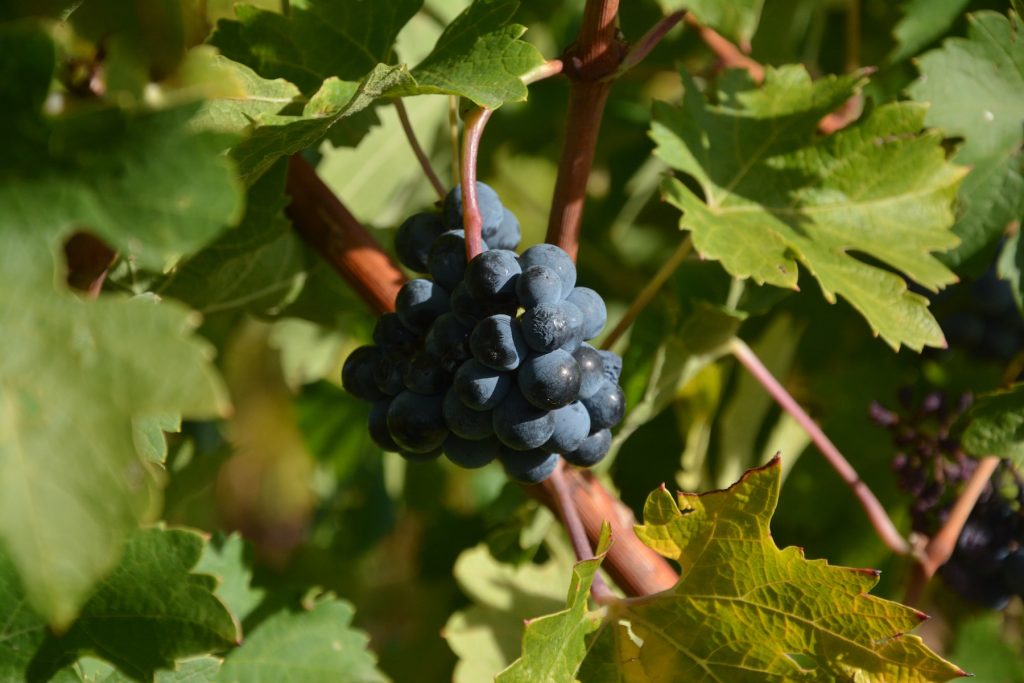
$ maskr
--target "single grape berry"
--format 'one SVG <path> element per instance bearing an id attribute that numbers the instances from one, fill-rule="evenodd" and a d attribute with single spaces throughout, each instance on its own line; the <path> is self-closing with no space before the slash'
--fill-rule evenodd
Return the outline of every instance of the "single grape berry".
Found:
<path id="1" fill-rule="evenodd" d="M 603 299 L 595 290 L 585 287 L 575 287 L 566 299 L 577 306 L 582 313 L 584 322 L 583 331 L 583 340 L 591 340 L 599 335 L 607 320 L 607 309 Z"/>
<path id="2" fill-rule="evenodd" d="M 516 284 L 521 272 L 518 260 L 514 252 L 503 250 L 491 250 L 482 252 L 473 259 L 465 270 L 465 281 L 471 295 L 478 301 L 486 302 L 491 300 L 506 301 L 514 300 Z"/>
<path id="3" fill-rule="evenodd" d="M 443 234 L 436 239 L 431 248 L 428 260 L 429 271 L 435 282 L 450 292 L 463 280 L 467 265 L 465 241 L 465 236 L 463 230 L 453 230 Z"/>
<path id="4" fill-rule="evenodd" d="M 550 439 L 554 430 L 554 419 L 550 411 L 538 408 L 527 401 L 517 387 L 512 387 L 493 413 L 493 424 L 495 433 L 502 443 L 515 450 L 528 450 L 540 447 Z"/>
<path id="5" fill-rule="evenodd" d="M 559 455 L 536 449 L 521 451 L 503 449 L 499 457 L 507 475 L 511 479 L 523 484 L 537 484 L 547 479 L 555 470 L 559 461 Z"/>
<path id="6" fill-rule="evenodd" d="M 431 247 L 434 242 L 445 230 L 444 224 L 440 214 L 432 213 L 420 213 L 412 216 L 403 223 L 396 232 L 394 240 L 395 251 L 400 262 L 411 270 L 420 273 L 428 272 L 428 258 Z"/>
<path id="7" fill-rule="evenodd" d="M 445 455 L 455 464 L 468 469 L 476 469 L 487 465 L 499 456 L 501 445 L 497 439 L 493 436 L 480 440 L 469 440 L 461 438 L 453 434 L 446 439 L 443 448 Z"/>
<path id="8" fill-rule="evenodd" d="M 381 353 L 377 363 L 373 369 L 373 379 L 378 389 L 387 396 L 395 396 L 405 389 L 403 377 L 404 366 L 409 362 L 405 359 L 395 358 L 389 358 Z"/>
<path id="9" fill-rule="evenodd" d="M 581 379 L 580 388 L 578 394 L 579 398 L 588 398 L 593 395 L 605 380 L 604 366 L 601 354 L 591 346 L 583 344 L 572 353 L 580 369 Z"/>
<path id="10" fill-rule="evenodd" d="M 603 363 L 605 377 L 611 382 L 618 383 L 621 375 L 622 367 L 622 358 L 613 352 L 604 350 L 599 350 Z"/>
<path id="11" fill-rule="evenodd" d="M 584 331 L 585 323 L 583 314 L 577 306 L 570 301 L 566 300 L 557 304 L 566 312 L 570 333 L 566 340 L 559 348 L 572 354 L 582 344 L 584 337 Z"/>
<path id="12" fill-rule="evenodd" d="M 573 334 L 572 325 L 572 312 L 560 302 L 553 304 L 541 304 L 526 311 L 521 318 L 521 325 L 524 337 L 528 345 L 533 349 L 541 353 L 546 353 L 559 348 L 571 339 Z"/>
<path id="13" fill-rule="evenodd" d="M 590 417 L 584 406 L 579 401 L 575 401 L 552 412 L 555 425 L 554 432 L 544 448 L 553 452 L 562 453 L 569 453 L 577 450 L 588 436 L 590 431 Z"/>
<path id="14" fill-rule="evenodd" d="M 454 434 L 468 440 L 479 440 L 493 435 L 492 412 L 472 409 L 463 402 L 456 391 L 452 388 L 446 392 L 443 403 L 443 412 L 446 424 Z"/>
<path id="15" fill-rule="evenodd" d="M 577 275 L 575 265 L 566 252 L 557 246 L 549 244 L 539 244 L 526 249 L 520 257 L 520 264 L 523 270 L 535 265 L 545 266 L 557 273 L 562 282 L 560 299 L 565 299 L 570 293 L 575 285 Z"/>
<path id="16" fill-rule="evenodd" d="M 503 216 L 501 224 L 494 234 L 490 234 L 484 238 L 490 248 L 494 249 L 515 250 L 518 246 L 521 239 L 521 229 L 519 220 L 513 213 L 506 208 L 503 208 Z"/>
<path id="17" fill-rule="evenodd" d="M 387 413 L 391 403 L 391 399 L 387 398 L 374 402 L 371 406 L 369 413 L 369 433 L 372 439 L 382 450 L 394 452 L 398 452 L 400 449 L 391 436 L 387 426 Z"/>
<path id="18" fill-rule="evenodd" d="M 416 393 L 426 395 L 441 394 L 450 386 L 452 379 L 451 373 L 446 370 L 439 359 L 426 352 L 422 351 L 413 356 L 403 367 L 403 373 L 402 377 L 405 388 Z"/>
<path id="19" fill-rule="evenodd" d="M 508 315 L 500 314 L 485 318 L 476 324 L 469 339 L 469 344 L 473 357 L 481 363 L 496 370 L 509 371 L 516 370 L 530 351 L 520 329 L 519 321 Z"/>
<path id="20" fill-rule="evenodd" d="M 573 356 L 565 351 L 558 349 L 549 353 L 529 356 L 520 366 L 518 374 L 518 386 L 523 396 L 532 404 L 542 409 L 553 410 L 567 405 L 575 400 L 579 391 L 581 379 L 580 369 Z"/>
<path id="21" fill-rule="evenodd" d="M 396 313 L 389 312 L 382 315 L 378 318 L 373 331 L 373 342 L 386 354 L 410 355 L 421 341 L 419 336 L 403 324 Z"/>
<path id="22" fill-rule="evenodd" d="M 378 387 L 374 377 L 374 370 L 381 357 L 380 350 L 372 346 L 364 346 L 358 348 L 350 354 L 343 365 L 341 378 L 343 387 L 347 392 L 365 401 L 376 401 L 386 396 Z"/>
<path id="23" fill-rule="evenodd" d="M 611 433 L 609 429 L 601 429 L 583 439 L 578 448 L 572 452 L 562 453 L 567 462 L 580 467 L 590 467 L 598 463 L 607 455 L 611 445 Z"/>
<path id="24" fill-rule="evenodd" d="M 552 269 L 542 265 L 537 265 L 524 268 L 516 284 L 516 292 L 521 306 L 528 309 L 541 304 L 554 304 L 561 300 L 562 281 L 558 274 Z"/>
<path id="25" fill-rule="evenodd" d="M 471 328 L 461 323 L 454 313 L 450 312 L 437 317 L 427 334 L 424 344 L 424 348 L 427 353 L 441 360 L 444 366 L 454 368 L 470 357 L 469 342 L 469 336 Z"/>
<path id="26" fill-rule="evenodd" d="M 504 208 L 496 192 L 489 186 L 477 180 L 476 185 L 477 202 L 482 220 L 482 237 L 484 241 L 493 240 L 494 236 L 499 232 L 504 218 Z M 445 198 L 443 208 L 443 215 L 444 225 L 450 230 L 463 230 L 463 212 L 462 189 L 460 184 L 452 189 Z"/>
<path id="27" fill-rule="evenodd" d="M 622 390 L 618 385 L 606 380 L 592 396 L 582 399 L 583 403 L 591 417 L 591 430 L 596 430 L 613 427 L 621 421 L 625 410 L 625 400 Z"/>
<path id="28" fill-rule="evenodd" d="M 443 414 L 443 397 L 436 395 L 430 396 L 418 394 L 410 391 L 405 391 L 393 399 L 388 409 L 386 420 L 388 429 L 394 441 L 403 452 L 425 454 L 430 453 L 440 447 L 449 433 Z"/>
<path id="29" fill-rule="evenodd" d="M 511 376 L 507 373 L 488 368 L 474 359 L 470 359 L 461 365 L 455 374 L 453 385 L 456 392 L 465 404 L 472 409 L 481 410 L 492 410 L 504 399 L 514 383 Z"/>
<path id="30" fill-rule="evenodd" d="M 425 334 L 433 322 L 441 315 L 449 311 L 450 306 L 448 293 L 439 285 L 427 279 L 413 279 L 402 286 L 396 298 L 396 311 L 402 323 L 411 330 L 420 334 Z"/>

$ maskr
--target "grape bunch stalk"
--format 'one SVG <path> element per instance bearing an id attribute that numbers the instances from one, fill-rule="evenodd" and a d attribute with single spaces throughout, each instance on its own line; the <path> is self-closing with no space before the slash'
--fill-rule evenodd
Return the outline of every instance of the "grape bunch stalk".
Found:
<path id="1" fill-rule="evenodd" d="M 909 391 L 900 393 L 901 412 L 888 410 L 876 402 L 869 407 L 872 419 L 890 431 L 895 446 L 899 449 L 892 462 L 900 488 L 913 497 L 910 507 L 913 530 L 932 537 L 945 523 L 959 495 L 977 467 L 978 461 L 964 451 L 953 431 L 954 424 L 972 402 L 968 393 L 952 402 L 944 392 L 932 391 L 916 406 Z M 955 551 L 938 572 L 950 589 L 971 602 L 993 609 L 1003 609 L 1014 594 L 1024 597 L 1024 481 L 1010 462 L 1004 460 L 989 481 L 970 514 L 958 538 Z"/>
<path id="2" fill-rule="evenodd" d="M 509 477 L 523 483 L 540 483 L 553 473 L 560 459 L 585 468 L 600 462 L 611 448 L 611 430 L 623 417 L 626 402 L 618 382 L 622 364 L 620 356 L 587 344 L 600 333 L 608 318 L 605 303 L 595 290 L 576 286 L 576 267 L 567 253 L 555 245 L 537 244 L 516 255 L 521 233 L 518 221 L 487 184 L 476 183 L 485 250 L 467 261 L 460 186 L 448 193 L 440 212 L 421 212 L 405 220 L 395 235 L 395 250 L 401 263 L 411 270 L 431 276 L 410 280 L 398 291 L 394 312 L 380 316 L 373 332 L 374 345 L 359 347 L 348 356 L 342 370 L 343 387 L 351 394 L 370 403 L 369 434 L 380 447 L 417 462 L 444 456 L 459 466 L 476 469 L 499 459 Z"/>

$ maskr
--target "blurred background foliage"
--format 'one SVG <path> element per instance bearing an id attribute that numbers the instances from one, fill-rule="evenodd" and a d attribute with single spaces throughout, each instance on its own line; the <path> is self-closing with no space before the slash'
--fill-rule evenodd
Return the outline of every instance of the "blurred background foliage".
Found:
<path id="1" fill-rule="evenodd" d="M 240 531 L 252 544 L 257 583 L 274 596 L 299 596 L 316 584 L 355 603 L 357 625 L 370 633 L 383 670 L 396 680 L 449 681 L 458 660 L 441 638 L 466 657 L 457 670 L 459 680 L 479 680 L 480 660 L 514 659 L 523 618 L 553 609 L 562 597 L 572 559 L 552 518 L 494 467 L 468 472 L 439 461 L 413 465 L 376 448 L 365 432 L 365 407 L 340 389 L 339 370 L 346 353 L 369 340 L 374 315 L 282 225 L 267 233 L 267 252 L 291 251 L 274 288 L 244 303 L 192 302 L 184 286 L 121 264 L 107 286 L 137 292 L 155 289 L 193 304 L 205 315 L 201 332 L 213 342 L 236 409 L 225 422 L 188 423 L 171 439 L 165 507 L 166 520 L 215 532 Z M 908 569 L 881 545 L 850 493 L 796 426 L 730 358 L 700 357 L 689 336 L 695 311 L 721 305 L 738 293 L 719 265 L 688 260 L 618 345 L 626 359 L 623 381 L 634 414 L 615 440 L 615 455 L 599 471 L 637 515 L 647 494 L 662 483 L 690 491 L 725 487 L 744 471 L 781 451 L 787 476 L 772 530 L 778 545 L 802 545 L 809 557 L 884 570 L 879 596 L 901 599 Z M 893 353 L 847 304 L 826 305 L 812 279 L 804 277 L 799 295 L 747 286 L 738 300 L 748 314 L 739 331 L 845 453 L 899 523 L 906 525 L 906 499 L 896 488 L 889 435 L 868 420 L 870 401 L 895 404 L 899 390 L 996 388 L 1006 361 L 962 350 Z M 647 131 L 652 100 L 679 100 L 679 66 L 703 80 L 714 78 L 716 61 L 692 29 L 676 30 L 637 68 L 616 83 L 607 109 L 591 181 L 579 255 L 580 281 L 605 295 L 614 322 L 680 240 L 676 212 L 659 202 L 658 185 L 666 167 L 652 156 Z M 878 67 L 865 92 L 869 101 L 898 99 L 918 73 L 911 58 L 947 36 L 965 34 L 964 12 L 988 8 L 1005 11 L 1007 3 L 961 0 L 929 42 L 907 47 L 892 36 L 907 4 L 880 0 L 766 0 L 751 56 L 766 64 L 804 63 L 814 76 L 845 71 L 853 63 Z M 529 102 L 504 106 L 492 120 L 484 140 L 480 173 L 524 224 L 524 246 L 544 240 L 568 94 L 564 81 L 552 79 L 531 86 Z M 373 112 L 379 123 L 348 146 L 342 134 L 305 153 L 343 202 L 390 248 L 391 234 L 404 218 L 435 201 L 390 107 L 380 103 Z M 146 83 L 173 75 L 219 20 L 234 16 L 233 0 L 153 3 L 153 32 L 137 31 L 115 48 L 133 56 L 110 85 L 141 97 Z M 1000 615 L 975 615 L 937 587 L 928 609 L 942 607 L 928 636 L 960 664 L 998 681 L 1021 681 L 1019 603 Z M 577 33 L 583 0 L 524 0 L 516 18 L 545 57 L 556 57 Z M 442 175 L 452 166 L 446 97 L 418 97 L 405 103 L 419 138 Z M 398 38 L 398 57 L 412 64 L 427 54 L 445 24 L 469 3 L 464 0 L 429 0 Z M 663 14 L 655 0 L 622 2 L 621 27 L 627 39 L 640 37 Z M 959 270 L 964 280 L 934 305 L 956 310 L 958 296 L 968 296 L 979 271 L 974 263 Z M 250 191 L 250 213 L 264 185 L 284 182 L 280 165 Z M 859 7 L 860 26 L 853 44 L 848 38 L 849 6 Z M 95 29 L 88 15 L 75 28 L 87 39 Z M 254 0 L 262 9 L 281 10 L 279 0 Z"/>

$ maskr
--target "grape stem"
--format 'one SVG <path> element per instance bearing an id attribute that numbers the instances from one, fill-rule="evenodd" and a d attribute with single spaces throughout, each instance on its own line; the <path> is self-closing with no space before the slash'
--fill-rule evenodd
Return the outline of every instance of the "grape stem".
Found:
<path id="1" fill-rule="evenodd" d="M 676 25 L 680 23 L 687 14 L 687 10 L 679 10 L 664 17 L 657 23 L 638 41 L 630 47 L 619 68 L 617 76 L 637 66 L 661 41 Z"/>
<path id="2" fill-rule="evenodd" d="M 393 103 L 397 113 L 406 137 L 415 156 L 424 173 L 440 199 L 444 199 L 447 193 L 447 189 L 435 172 L 428 157 L 417 139 L 406 109 L 402 100 L 398 97 Z"/>
<path id="3" fill-rule="evenodd" d="M 542 65 L 522 76 L 521 80 L 526 86 L 562 73 L 565 65 L 561 59 L 553 59 L 547 61 Z"/>
<path id="4" fill-rule="evenodd" d="M 654 298 L 661 289 L 665 283 L 685 260 L 692 250 L 692 237 L 688 235 L 680 243 L 668 260 L 663 264 L 659 270 L 648 282 L 631 304 L 629 308 L 617 324 L 606 337 L 602 344 L 602 349 L 610 349 L 623 335 L 639 315 Z"/>
<path id="5" fill-rule="evenodd" d="M 562 460 L 549 478 L 550 489 L 554 492 L 558 510 L 564 526 L 567 531 L 571 541 L 578 561 L 590 560 L 595 557 L 578 511 L 569 490 L 565 476 L 566 466 Z M 600 573 L 596 573 L 591 588 L 591 594 L 597 603 L 606 604 L 614 600 L 615 596 L 608 587 Z"/>
<path id="6" fill-rule="evenodd" d="M 482 228 L 482 219 L 479 207 L 476 184 L 479 148 L 484 129 L 493 111 L 487 108 L 480 107 L 471 111 L 465 118 L 465 124 L 461 154 L 461 176 L 463 219 L 467 261 L 471 260 L 483 251 Z"/>
<path id="7" fill-rule="evenodd" d="M 906 603 L 912 605 L 919 601 L 924 587 L 942 565 L 947 562 L 955 550 L 958 539 L 974 507 L 997 468 L 1001 460 L 997 455 L 981 458 L 963 490 L 951 509 L 947 519 L 938 533 L 928 541 L 922 550 L 917 553 L 917 563 L 912 573 L 906 596 Z"/>
<path id="8" fill-rule="evenodd" d="M 460 185 L 460 169 L 459 118 L 458 101 L 458 97 L 453 95 L 448 97 L 448 125 L 451 153 L 451 174 L 452 186 Z"/>
<path id="9" fill-rule="evenodd" d="M 810 437 L 812 441 L 828 462 L 851 489 L 865 511 L 874 529 L 885 545 L 898 554 L 903 555 L 911 552 L 910 546 L 897 529 L 884 508 L 867 485 L 859 476 L 854 468 L 818 425 L 771 373 L 754 352 L 743 340 L 734 337 L 728 344 L 729 350 L 784 410 L 791 415 Z"/>
<path id="10" fill-rule="evenodd" d="M 290 159 L 286 191 L 292 200 L 287 212 L 295 229 L 318 255 L 330 264 L 353 288 L 356 293 L 378 314 L 394 311 L 395 296 L 406 279 L 398 267 L 371 235 L 319 178 L 313 168 L 298 155 Z M 678 576 L 667 561 L 640 541 L 633 531 L 634 520 L 631 512 L 592 475 L 568 469 L 564 474 L 565 482 L 588 537 L 597 540 L 604 522 L 611 523 L 614 542 L 604 562 L 604 568 L 623 592 L 631 596 L 647 595 L 670 589 L 678 580 Z M 549 483 L 545 481 L 542 485 L 526 487 L 527 492 L 547 507 L 557 512 L 554 493 Z"/>

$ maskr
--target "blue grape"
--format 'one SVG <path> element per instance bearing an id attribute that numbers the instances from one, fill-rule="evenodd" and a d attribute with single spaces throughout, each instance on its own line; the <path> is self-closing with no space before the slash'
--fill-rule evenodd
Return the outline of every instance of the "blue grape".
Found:
<path id="1" fill-rule="evenodd" d="M 382 450 L 394 452 L 398 452 L 400 449 L 391 436 L 387 426 L 387 415 L 388 409 L 392 401 L 388 398 L 377 401 L 372 404 L 369 413 L 369 433 L 372 439 Z"/>
<path id="2" fill-rule="evenodd" d="M 506 208 L 503 208 L 503 219 L 498 229 L 491 235 L 484 238 L 491 249 L 515 250 L 518 246 L 521 239 L 521 230 L 520 223 L 516 216 Z"/>
<path id="3" fill-rule="evenodd" d="M 494 434 L 491 411 L 482 411 L 471 408 L 464 403 L 453 387 L 446 393 L 443 403 L 443 412 L 446 423 L 453 434 L 468 440 L 476 440 L 483 439 Z"/>
<path id="4" fill-rule="evenodd" d="M 537 484 L 547 479 L 557 468 L 559 460 L 558 454 L 552 453 L 537 449 L 522 451 L 503 449 L 499 457 L 507 475 L 511 479 L 523 484 Z"/>
<path id="5" fill-rule="evenodd" d="M 585 321 L 582 313 L 578 307 L 570 301 L 566 300 L 559 304 L 566 313 L 570 329 L 570 333 L 567 339 L 559 348 L 573 354 L 583 341 Z"/>
<path id="6" fill-rule="evenodd" d="M 428 454 L 440 447 L 449 433 L 443 414 L 443 398 L 438 395 L 422 395 L 406 390 L 394 398 L 388 408 L 386 420 L 388 429 L 394 441 L 400 448 L 402 452 L 416 454 Z"/>
<path id="7" fill-rule="evenodd" d="M 428 263 L 429 271 L 435 282 L 449 291 L 453 290 L 463 279 L 466 273 L 467 264 L 464 232 L 460 230 L 454 230 L 445 233 L 438 237 L 431 248 Z"/>
<path id="8" fill-rule="evenodd" d="M 579 401 L 575 401 L 552 412 L 555 425 L 554 432 L 544 448 L 553 452 L 568 453 L 578 450 L 589 434 L 591 425 L 589 414 L 584 406 Z"/>
<path id="9" fill-rule="evenodd" d="M 446 370 L 439 359 L 426 352 L 418 352 L 403 367 L 403 373 L 402 377 L 405 388 L 418 394 L 430 395 L 443 393 L 452 382 L 452 374 Z"/>
<path id="10" fill-rule="evenodd" d="M 396 298 L 396 312 L 403 324 L 408 328 L 420 334 L 424 334 L 439 316 L 449 311 L 450 305 L 448 293 L 439 285 L 427 279 L 413 279 L 402 286 Z"/>
<path id="11" fill-rule="evenodd" d="M 484 306 L 473 298 L 468 289 L 464 281 L 459 283 L 451 293 L 450 305 L 453 313 L 460 322 L 471 328 L 480 320 L 484 318 L 488 315 Z"/>
<path id="12" fill-rule="evenodd" d="M 461 365 L 455 375 L 453 385 L 455 390 L 464 403 L 472 409 L 481 410 L 490 410 L 496 407 L 506 396 L 513 384 L 512 378 L 509 374 L 492 369 L 485 366 L 474 359 L 470 359 Z"/>
<path id="13" fill-rule="evenodd" d="M 448 367 L 454 368 L 470 357 L 469 344 L 469 335 L 472 329 L 460 322 L 454 313 L 450 312 L 437 317 L 425 339 L 424 348 L 426 352 L 442 360 L 442 364 Z"/>
<path id="14" fill-rule="evenodd" d="M 532 308 L 540 304 L 555 304 L 561 300 L 562 281 L 558 274 L 548 266 L 536 265 L 524 269 L 516 284 L 516 290 L 520 305 L 527 309 Z"/>
<path id="15" fill-rule="evenodd" d="M 625 399 L 621 387 L 606 379 L 592 396 L 582 399 L 583 403 L 591 417 L 592 430 L 597 430 L 613 427 L 621 421 L 625 410 Z"/>
<path id="16" fill-rule="evenodd" d="M 379 390 L 387 396 L 395 396 L 406 388 L 403 378 L 404 366 L 409 362 L 405 359 L 390 358 L 382 353 L 373 369 L 373 379 Z"/>
<path id="17" fill-rule="evenodd" d="M 602 359 L 605 377 L 611 382 L 618 383 L 621 375 L 622 367 L 622 358 L 613 352 L 600 349 L 599 353 Z"/>
<path id="18" fill-rule="evenodd" d="M 539 409 L 527 401 L 518 388 L 512 387 L 498 406 L 494 409 L 493 422 L 495 433 L 501 442 L 510 448 L 517 450 L 528 450 L 539 447 L 550 439 L 554 430 L 554 419 L 550 411 Z"/>
<path id="19" fill-rule="evenodd" d="M 477 180 L 476 184 L 477 202 L 480 210 L 482 221 L 482 238 L 486 241 L 493 238 L 500 229 L 504 216 L 504 208 L 496 192 L 489 186 Z M 444 200 L 443 213 L 445 226 L 450 230 L 464 229 L 463 220 L 462 186 L 460 185 L 452 189 Z"/>
<path id="20" fill-rule="evenodd" d="M 591 467 L 601 461 L 607 454 L 610 449 L 612 437 L 609 429 L 601 429 L 586 437 L 575 451 L 564 453 L 563 456 L 567 462 L 580 467 Z"/>
<path id="21" fill-rule="evenodd" d="M 474 358 L 484 365 L 497 370 L 511 371 L 516 369 L 529 352 L 527 345 L 519 326 L 519 322 L 508 315 L 500 314 L 485 318 L 476 324 L 470 336 L 469 345 Z"/>
<path id="22" fill-rule="evenodd" d="M 580 368 L 572 355 L 565 351 L 558 349 L 549 353 L 529 356 L 521 365 L 517 374 L 518 386 L 523 396 L 532 404 L 541 409 L 552 410 L 565 406 L 574 401 L 577 397 L 581 381 Z"/>
<path id="23" fill-rule="evenodd" d="M 410 217 L 400 226 L 395 235 L 394 242 L 395 250 L 401 263 L 415 272 L 424 273 L 428 272 L 428 259 L 431 247 L 435 241 L 445 230 L 441 215 L 434 213 L 419 213 Z"/>
<path id="24" fill-rule="evenodd" d="M 474 469 L 483 467 L 493 461 L 499 456 L 501 445 L 497 439 L 493 436 L 480 440 L 467 440 L 451 434 L 445 441 L 443 448 L 445 455 L 455 464 L 468 469 Z"/>
<path id="25" fill-rule="evenodd" d="M 402 323 L 398 315 L 392 312 L 381 314 L 376 323 L 373 332 L 374 343 L 386 354 L 396 354 L 405 355 L 419 343 L 420 337 Z"/>
<path id="26" fill-rule="evenodd" d="M 535 265 L 542 265 L 550 268 L 557 273 L 562 282 L 560 299 L 565 299 L 570 293 L 575 285 L 576 279 L 576 269 L 572 260 L 566 252 L 557 246 L 549 244 L 539 244 L 526 249 L 520 257 L 520 265 L 524 270 Z"/>
<path id="27" fill-rule="evenodd" d="M 595 290 L 585 287 L 575 287 L 566 299 L 576 305 L 582 313 L 584 322 L 583 333 L 583 339 L 588 340 L 595 338 L 601 331 L 607 321 L 607 310 L 603 299 Z"/>
<path id="28" fill-rule="evenodd" d="M 587 398 L 593 395 L 605 380 L 604 366 L 601 354 L 590 345 L 583 344 L 575 351 L 573 355 L 580 369 L 581 381 L 578 394 L 579 398 Z"/>
<path id="29" fill-rule="evenodd" d="M 473 298 L 482 302 L 495 300 L 504 302 L 515 300 L 515 287 L 521 271 L 515 252 L 504 250 L 490 250 L 482 252 L 471 261 L 465 271 L 465 281 L 468 289 Z"/>
<path id="30" fill-rule="evenodd" d="M 346 391 L 356 397 L 366 401 L 377 401 L 385 396 L 378 387 L 374 379 L 374 370 L 381 357 L 381 351 L 373 346 L 363 346 L 354 350 L 346 359 L 343 365 L 341 378 L 343 387 Z"/>
<path id="31" fill-rule="evenodd" d="M 532 349 L 542 353 L 546 353 L 557 349 L 571 340 L 573 335 L 572 322 L 572 311 L 562 302 L 554 304 L 541 304 L 526 311 L 523 315 L 521 321 L 522 332 L 527 343 Z"/>

